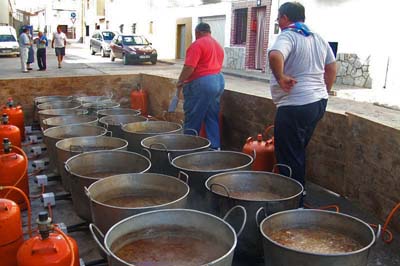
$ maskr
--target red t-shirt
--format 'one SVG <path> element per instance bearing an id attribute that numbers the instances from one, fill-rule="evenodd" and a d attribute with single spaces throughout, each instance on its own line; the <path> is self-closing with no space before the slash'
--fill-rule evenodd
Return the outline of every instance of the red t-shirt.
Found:
<path id="1" fill-rule="evenodd" d="M 185 82 L 189 82 L 193 80 L 203 76 L 212 74 L 216 74 L 220 72 L 222 67 L 224 56 L 224 51 L 217 41 L 210 36 L 212 35 L 207 35 L 199 38 L 194 42 L 189 47 L 186 52 L 185 65 L 187 66 L 194 67 L 194 71 L 191 75 Z"/>

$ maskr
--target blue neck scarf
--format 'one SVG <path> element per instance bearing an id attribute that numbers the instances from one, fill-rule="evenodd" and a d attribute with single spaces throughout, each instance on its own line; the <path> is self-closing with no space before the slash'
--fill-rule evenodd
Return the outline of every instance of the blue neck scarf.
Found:
<path id="1" fill-rule="evenodd" d="M 304 23 L 300 22 L 295 22 L 297 23 L 291 24 L 282 30 L 283 31 L 293 31 L 298 33 L 306 37 L 307 37 L 313 34 L 309 28 Z"/>

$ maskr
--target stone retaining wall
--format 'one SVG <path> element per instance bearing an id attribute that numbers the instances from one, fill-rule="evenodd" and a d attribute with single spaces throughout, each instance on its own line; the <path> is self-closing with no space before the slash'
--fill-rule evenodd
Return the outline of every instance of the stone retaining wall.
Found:
<path id="1" fill-rule="evenodd" d="M 369 70 L 370 64 L 370 58 L 368 57 L 364 60 L 358 57 L 357 54 L 338 54 L 337 59 L 337 75 L 335 83 L 341 85 L 346 85 L 367 88 L 372 88 L 372 81 Z"/>

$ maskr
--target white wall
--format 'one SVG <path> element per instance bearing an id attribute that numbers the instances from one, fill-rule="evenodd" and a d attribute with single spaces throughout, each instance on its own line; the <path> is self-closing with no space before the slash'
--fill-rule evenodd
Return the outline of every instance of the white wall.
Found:
<path id="1" fill-rule="evenodd" d="M 0 24 L 9 24 L 9 9 L 8 0 L 0 0 Z"/>
<path id="2" fill-rule="evenodd" d="M 328 41 L 339 41 L 338 53 L 355 53 L 363 59 L 370 57 L 371 66 L 370 68 L 373 81 L 373 88 L 382 87 L 384 83 L 388 58 L 392 61 L 390 72 L 395 72 L 394 67 L 397 67 L 399 58 L 398 44 L 395 40 L 395 35 L 398 31 L 396 27 L 400 4 L 398 1 L 384 0 L 377 1 L 373 0 L 297 0 L 305 6 L 306 12 L 306 24 L 310 26 L 313 30 L 321 35 Z M 273 29 L 273 25 L 277 16 L 278 5 L 288 1 L 273 1 L 273 5 L 271 15 L 271 34 L 270 39 L 274 40 Z M 390 86 L 399 86 L 400 82 L 394 79 L 392 73 L 392 78 L 389 80 Z"/>

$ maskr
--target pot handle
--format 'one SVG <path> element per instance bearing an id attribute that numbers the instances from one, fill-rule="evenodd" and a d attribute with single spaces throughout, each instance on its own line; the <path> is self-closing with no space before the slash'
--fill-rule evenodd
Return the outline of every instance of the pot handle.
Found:
<path id="1" fill-rule="evenodd" d="M 106 137 L 108 133 L 111 138 L 112 136 L 112 131 L 108 130 L 106 130 L 106 135 L 105 133 Z"/>
<path id="2" fill-rule="evenodd" d="M 274 171 L 277 166 L 281 166 L 286 167 L 289 171 L 289 176 L 287 176 L 291 178 L 292 176 L 292 171 L 291 167 L 285 164 L 280 164 L 278 163 L 274 165 L 272 171 L 273 173 Z"/>
<path id="3" fill-rule="evenodd" d="M 149 145 L 150 150 L 153 146 L 158 145 L 163 147 L 165 152 L 168 152 L 168 149 L 166 145 L 162 143 L 151 143 L 153 144 Z"/>
<path id="4" fill-rule="evenodd" d="M 198 131 L 194 129 L 190 128 L 186 128 L 185 130 L 184 128 L 184 135 L 186 131 L 191 131 L 195 133 L 195 136 L 199 136 Z"/>
<path id="5" fill-rule="evenodd" d="M 210 188 L 211 193 L 213 191 L 212 188 L 213 186 L 217 186 L 222 187 L 225 191 L 229 199 L 230 197 L 231 199 L 229 192 L 229 190 L 225 185 L 217 183 L 213 183 L 209 186 Z"/>
<path id="6" fill-rule="evenodd" d="M 102 251 L 108 256 L 110 256 L 110 253 L 108 252 L 100 241 L 97 235 L 98 235 L 103 239 L 101 239 L 104 244 L 104 235 L 95 224 L 91 223 L 89 225 L 89 229 L 91 233 L 93 238 L 98 246 L 101 250 Z"/>
<path id="7" fill-rule="evenodd" d="M 147 149 L 146 148 L 142 148 L 143 151 L 147 153 L 147 157 L 150 161 L 151 159 L 152 155 L 151 157 L 151 152 Z"/>
<path id="8" fill-rule="evenodd" d="M 239 231 L 236 233 L 238 238 L 243 231 L 245 226 L 245 225 L 247 221 L 247 214 L 246 210 L 243 206 L 239 205 L 237 205 L 233 207 L 224 215 L 223 220 L 227 221 L 226 220 L 230 214 L 231 214 L 233 210 L 237 209 L 241 209 L 243 212 L 243 222 L 239 230 Z"/>
<path id="9" fill-rule="evenodd" d="M 261 222 L 258 221 L 260 220 L 259 217 L 261 212 L 263 211 L 266 218 L 267 216 L 266 211 L 264 207 L 260 207 L 257 211 L 255 217 L 255 219 L 257 227 L 260 227 Z"/>
<path id="10" fill-rule="evenodd" d="M 168 159 L 168 160 L 171 166 L 173 166 L 172 163 L 171 153 L 169 151 L 167 155 Z"/>
<path id="11" fill-rule="evenodd" d="M 68 167 L 68 163 L 67 165 L 65 161 L 64 163 L 64 167 L 69 174 L 71 174 L 70 170 L 71 172 L 71 170 L 69 166 Z"/>
<path id="12" fill-rule="evenodd" d="M 268 134 L 270 131 L 270 130 L 274 128 L 274 125 L 269 125 L 271 126 L 266 127 L 264 134 L 266 138 L 268 138 Z"/>
<path id="13" fill-rule="evenodd" d="M 106 122 L 100 124 L 104 127 L 102 128 L 105 128 L 107 131 L 108 129 L 109 124 Z"/>
<path id="14" fill-rule="evenodd" d="M 84 148 L 80 145 L 70 145 L 70 149 L 69 147 L 70 152 L 74 152 L 74 148 L 75 148 L 75 152 L 83 153 L 84 152 Z"/>
<path id="15" fill-rule="evenodd" d="M 189 175 L 186 173 L 182 171 L 179 171 L 177 178 L 180 180 L 182 180 L 187 184 L 189 184 Z M 183 176 L 187 179 L 184 180 L 180 177 Z"/>
<path id="16" fill-rule="evenodd" d="M 90 201 L 91 199 L 91 197 L 90 192 L 86 186 L 84 186 L 84 191 L 86 195 L 89 199 Z"/>
<path id="17" fill-rule="evenodd" d="M 377 229 L 377 231 L 375 237 L 375 243 L 373 244 L 377 244 L 376 243 L 381 236 L 382 230 L 381 224 L 378 224 Z"/>

